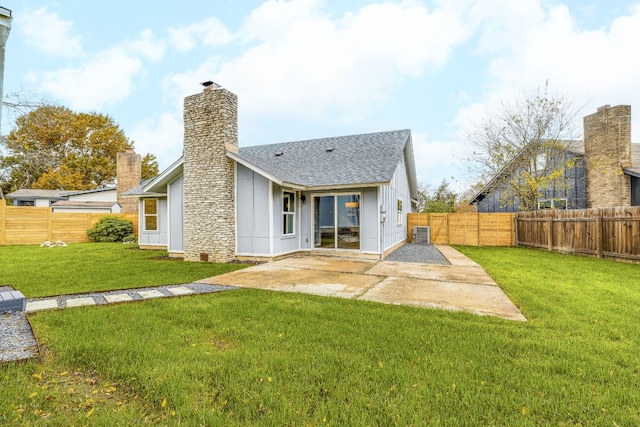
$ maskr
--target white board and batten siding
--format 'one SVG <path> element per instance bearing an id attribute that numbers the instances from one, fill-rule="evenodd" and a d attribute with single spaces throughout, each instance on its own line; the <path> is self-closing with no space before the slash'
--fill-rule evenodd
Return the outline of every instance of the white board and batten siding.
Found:
<path id="1" fill-rule="evenodd" d="M 380 227 L 382 236 L 381 241 L 381 249 L 382 253 L 396 245 L 406 240 L 406 222 L 407 214 L 412 212 L 412 206 L 405 162 L 403 157 L 399 163 L 389 185 L 380 186 L 380 194 L 381 216 L 386 216 L 383 222 L 382 217 Z M 401 221 L 398 221 L 398 200 L 402 205 L 402 210 L 400 214 Z"/>

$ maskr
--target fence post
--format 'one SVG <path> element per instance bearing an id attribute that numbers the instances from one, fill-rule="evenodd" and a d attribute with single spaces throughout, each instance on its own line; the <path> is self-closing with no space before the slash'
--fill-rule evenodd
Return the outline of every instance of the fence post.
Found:
<path id="1" fill-rule="evenodd" d="M 599 209 L 595 219 L 596 224 L 595 225 L 596 232 L 595 230 L 596 237 L 595 235 L 596 243 L 596 252 L 597 258 L 602 258 L 602 237 L 603 239 L 602 232 L 602 214 Z"/>
<path id="2" fill-rule="evenodd" d="M 512 244 L 515 244 L 513 245 L 518 246 L 518 240 L 519 242 L 518 235 L 518 221 L 517 214 L 513 214 L 513 231 L 512 235 L 513 237 Z"/>
<path id="3" fill-rule="evenodd" d="M 547 227 L 548 231 L 547 240 L 548 249 L 549 251 L 553 251 L 553 217 L 549 216 L 547 220 Z"/>

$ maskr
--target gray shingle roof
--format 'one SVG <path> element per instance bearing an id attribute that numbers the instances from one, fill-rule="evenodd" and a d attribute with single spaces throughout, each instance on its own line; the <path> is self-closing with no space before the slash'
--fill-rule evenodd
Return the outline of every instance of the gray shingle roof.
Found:
<path id="1" fill-rule="evenodd" d="M 403 155 L 405 147 L 411 136 L 410 130 L 391 131 L 307 140 L 240 148 L 237 156 L 243 160 L 276 177 L 284 182 L 311 187 L 336 186 L 382 183 L 389 183 Z"/>
<path id="2" fill-rule="evenodd" d="M 15 191 L 4 196 L 10 199 L 20 199 L 24 198 L 31 199 L 65 199 L 68 195 L 74 191 L 58 190 L 27 189 L 19 189 Z"/>

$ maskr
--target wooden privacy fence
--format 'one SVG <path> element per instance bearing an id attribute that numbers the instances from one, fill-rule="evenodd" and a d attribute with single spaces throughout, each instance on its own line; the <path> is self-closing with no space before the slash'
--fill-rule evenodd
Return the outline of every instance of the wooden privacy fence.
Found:
<path id="1" fill-rule="evenodd" d="M 408 241 L 412 242 L 413 226 L 430 226 L 432 243 L 451 244 L 474 246 L 513 246 L 515 242 L 514 213 L 410 213 L 407 220 L 407 229 Z"/>
<path id="2" fill-rule="evenodd" d="M 132 221 L 136 235 L 137 233 L 137 214 L 82 213 L 52 212 L 49 207 L 19 207 L 0 204 L 0 245 L 39 244 L 48 241 L 55 242 L 60 240 L 66 243 L 88 242 L 87 230 L 93 227 L 98 220 L 105 216 L 116 216 Z"/>
<path id="3" fill-rule="evenodd" d="M 516 236 L 518 245 L 544 248 L 552 251 L 571 252 L 595 256 L 599 258 L 606 257 L 631 260 L 640 260 L 640 207 L 587 209 L 581 210 L 544 210 L 529 212 L 521 212 L 516 214 Z"/>

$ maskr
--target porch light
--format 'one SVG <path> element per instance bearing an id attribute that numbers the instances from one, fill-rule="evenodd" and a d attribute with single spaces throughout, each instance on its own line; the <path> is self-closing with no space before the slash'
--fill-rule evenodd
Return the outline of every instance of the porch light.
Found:
<path id="1" fill-rule="evenodd" d="M 359 207 L 359 203 L 357 202 L 346 202 L 345 205 L 346 208 L 357 208 Z"/>

